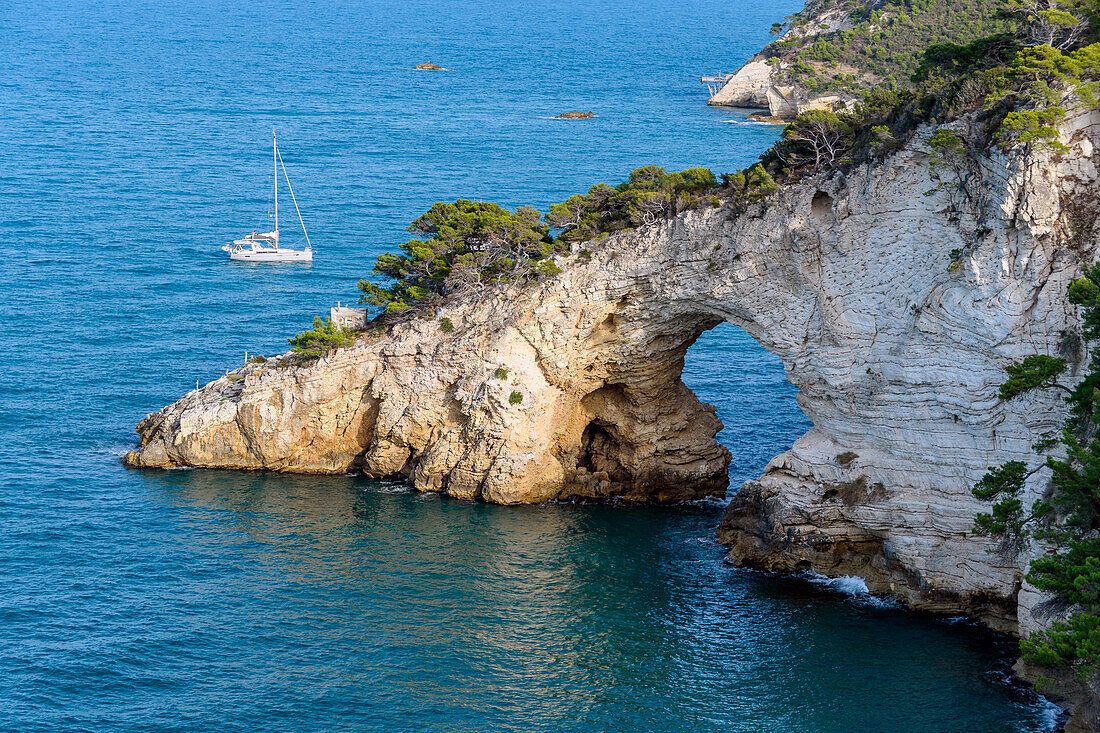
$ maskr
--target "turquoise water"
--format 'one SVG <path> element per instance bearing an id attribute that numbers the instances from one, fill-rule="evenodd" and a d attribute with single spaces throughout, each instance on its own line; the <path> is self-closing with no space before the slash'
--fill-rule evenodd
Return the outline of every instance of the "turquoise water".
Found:
<path id="1" fill-rule="evenodd" d="M 769 24 L 797 8 L 795 0 L 658 3 L 320 2 L 9 2 L 0 8 L 0 270 L 0 488 L 0 730 L 816 731 L 1035 731 L 1054 724 L 1050 706 L 1007 680 L 1012 644 L 965 625 L 916 616 L 837 584 L 771 577 L 730 568 L 711 538 L 722 508 L 709 504 L 660 509 L 558 505 L 507 509 L 445 500 L 359 479 L 125 470 L 118 461 L 141 417 L 253 353 L 282 352 L 287 337 L 338 299 L 349 301 L 375 255 L 405 239 L 404 225 L 436 200 L 467 196 L 541 207 L 651 161 L 673 169 L 699 164 L 726 172 L 750 162 L 777 134 L 730 111 L 707 108 L 698 75 L 733 67 L 766 41 Z M 779 364 L 732 326 L 708 332 L 690 352 L 686 378 L 722 415 L 735 485 L 758 472 L 807 428 Z M 218 245 L 266 223 L 271 126 L 275 128 L 318 255 L 312 267 L 229 264 Z M 574 123 L 548 119 L 568 109 L 592 109 L 598 118 Z M 451 70 L 429 74 L 411 68 L 431 60 Z"/>

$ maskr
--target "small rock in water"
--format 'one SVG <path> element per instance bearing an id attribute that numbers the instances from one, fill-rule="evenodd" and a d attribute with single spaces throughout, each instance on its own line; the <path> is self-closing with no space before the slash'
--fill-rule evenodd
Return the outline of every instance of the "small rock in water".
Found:
<path id="1" fill-rule="evenodd" d="M 751 121 L 763 122 L 773 124 L 787 124 L 790 120 L 768 114 L 760 113 L 754 113 L 747 115 L 747 119 Z"/>
<path id="2" fill-rule="evenodd" d="M 421 70 L 443 70 L 443 67 L 442 67 L 430 62 L 425 63 L 420 63 L 415 66 L 416 69 Z"/>
<path id="3" fill-rule="evenodd" d="M 590 111 L 572 111 L 568 112 L 565 112 L 556 116 L 555 119 L 587 119 L 595 117 L 594 113 Z"/>

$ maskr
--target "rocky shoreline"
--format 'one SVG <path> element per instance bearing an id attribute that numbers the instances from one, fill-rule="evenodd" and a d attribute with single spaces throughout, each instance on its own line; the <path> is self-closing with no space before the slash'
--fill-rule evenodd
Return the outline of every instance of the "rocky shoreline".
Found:
<path id="1" fill-rule="evenodd" d="M 401 477 L 420 490 L 504 504 L 576 497 L 667 501 L 723 495 L 729 453 L 715 441 L 720 421 L 680 380 L 684 354 L 700 333 L 723 321 L 735 322 L 781 358 L 814 427 L 735 498 L 719 532 L 738 560 L 748 565 L 865 576 L 874 590 L 895 595 L 914 607 L 965 613 L 1012 632 L 1034 628 L 1027 594 L 1020 594 L 1025 558 L 1005 560 L 970 529 L 980 505 L 968 492 L 987 465 L 1012 459 L 1034 461 L 1029 436 L 1058 428 L 1064 409 L 1056 395 L 1037 393 L 1005 404 L 995 395 L 1005 364 L 1028 353 L 1055 353 L 1072 317 L 1064 295 L 1083 253 L 1068 250 L 1066 200 L 1095 187 L 1099 121 L 1088 114 L 1071 119 L 1062 136 L 1072 151 L 1056 160 L 1041 152 L 1011 160 L 996 152 L 975 163 L 984 194 L 961 211 L 929 177 L 927 131 L 882 163 L 803 181 L 741 215 L 724 207 L 687 212 L 672 220 L 575 247 L 560 276 L 537 286 L 493 288 L 481 299 L 446 304 L 430 320 L 416 319 L 313 361 L 289 356 L 240 368 L 150 416 L 140 424 L 141 447 L 124 458 L 132 466 L 201 466 Z M 961 268 L 949 268 L 951 249 L 967 252 Z M 1039 492 L 1045 469 L 1030 481 L 1030 492 Z M 454 332 L 439 328 L 445 315 Z"/>

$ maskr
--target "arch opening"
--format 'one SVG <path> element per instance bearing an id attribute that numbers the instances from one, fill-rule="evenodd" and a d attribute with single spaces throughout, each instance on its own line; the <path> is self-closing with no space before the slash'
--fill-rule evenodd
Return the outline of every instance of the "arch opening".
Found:
<path id="1" fill-rule="evenodd" d="M 626 477 L 620 458 L 621 444 L 614 434 L 615 426 L 595 418 L 582 431 L 578 468 L 582 468 L 595 475 L 606 474 L 608 481 L 622 482 Z"/>
<path id="2" fill-rule="evenodd" d="M 790 449 L 794 442 L 811 428 L 812 424 L 797 402 L 798 389 L 790 383 L 780 359 L 768 351 L 741 327 L 728 322 L 724 322 L 702 334 L 686 352 L 682 380 L 701 401 L 714 406 L 723 426 L 717 437 L 718 442 L 731 452 L 729 496 L 734 495 L 745 481 L 759 477 L 772 458 Z"/>

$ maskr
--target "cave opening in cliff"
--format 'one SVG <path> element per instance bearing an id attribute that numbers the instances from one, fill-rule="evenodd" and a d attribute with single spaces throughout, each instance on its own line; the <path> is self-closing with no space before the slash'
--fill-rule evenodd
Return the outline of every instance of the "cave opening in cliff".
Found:
<path id="1" fill-rule="evenodd" d="M 795 399 L 798 391 L 788 380 L 782 362 L 739 326 L 725 322 L 703 333 L 686 353 L 682 379 L 702 401 L 715 406 L 724 427 L 717 437 L 719 442 L 731 451 L 730 492 L 735 493 L 743 482 L 760 476 L 771 459 L 785 451 L 812 426 Z"/>
<path id="2" fill-rule="evenodd" d="M 621 447 L 619 442 L 614 435 L 614 426 L 597 419 L 587 425 L 582 433 L 578 468 L 583 468 L 591 474 L 606 473 L 610 481 L 619 482 L 625 479 L 622 464 L 618 456 Z"/>
<path id="3" fill-rule="evenodd" d="M 831 217 L 834 204 L 834 198 L 824 191 L 817 191 L 814 196 L 811 203 L 811 214 L 816 221 L 820 223 L 824 223 Z"/>

